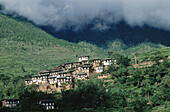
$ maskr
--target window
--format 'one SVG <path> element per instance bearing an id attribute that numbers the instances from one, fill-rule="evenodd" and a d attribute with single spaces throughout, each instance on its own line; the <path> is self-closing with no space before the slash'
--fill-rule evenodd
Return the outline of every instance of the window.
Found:
<path id="1" fill-rule="evenodd" d="M 51 109 L 51 106 L 49 106 L 49 109 Z"/>

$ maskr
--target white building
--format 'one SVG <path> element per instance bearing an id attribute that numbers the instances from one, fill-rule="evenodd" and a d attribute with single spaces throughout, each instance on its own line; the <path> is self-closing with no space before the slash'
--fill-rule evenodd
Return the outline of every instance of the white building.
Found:
<path id="1" fill-rule="evenodd" d="M 46 110 L 51 110 L 55 109 L 55 105 L 54 100 L 41 100 L 40 99 L 39 104 L 44 106 Z"/>
<path id="2" fill-rule="evenodd" d="M 103 66 L 96 66 L 96 73 L 100 73 L 103 72 Z"/>
<path id="3" fill-rule="evenodd" d="M 111 58 L 105 58 L 107 59 L 103 60 L 103 65 L 106 66 L 107 66 L 112 64 L 112 62 Z"/>
<path id="4" fill-rule="evenodd" d="M 87 61 L 89 60 L 89 56 L 81 56 L 78 58 L 78 62 Z"/>
<path id="5" fill-rule="evenodd" d="M 77 72 L 77 79 L 79 80 L 83 80 L 88 79 L 87 73 L 83 72 L 79 72 L 78 74 Z"/>
<path id="6" fill-rule="evenodd" d="M 19 105 L 19 99 L 17 98 L 12 98 L 10 99 L 3 99 L 2 102 L 2 106 L 9 107 L 15 107 Z"/>

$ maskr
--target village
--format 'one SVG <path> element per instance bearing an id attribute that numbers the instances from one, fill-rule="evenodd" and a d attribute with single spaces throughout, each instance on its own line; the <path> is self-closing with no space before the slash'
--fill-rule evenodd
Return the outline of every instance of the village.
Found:
<path id="1" fill-rule="evenodd" d="M 71 89 L 72 87 L 72 82 L 74 82 L 78 80 L 87 80 L 92 76 L 95 74 L 95 75 L 99 75 L 99 78 L 103 76 L 104 75 L 100 75 L 103 71 L 108 69 L 108 65 L 109 67 L 112 63 L 112 60 L 109 58 L 103 59 L 105 60 L 97 59 L 90 60 L 90 56 L 82 56 L 78 57 L 78 62 L 66 63 L 58 66 L 58 67 L 51 69 L 53 70 L 42 71 L 38 72 L 38 75 L 35 75 L 31 77 L 31 79 L 24 80 L 27 87 L 29 85 L 35 84 L 39 85 L 39 90 L 48 92 L 49 93 L 56 92 L 54 91 L 61 92 L 63 85 L 64 85 L 66 89 Z M 116 64 L 116 60 L 114 60 L 114 64 Z"/>
<path id="2" fill-rule="evenodd" d="M 104 60 L 98 59 L 94 59 L 90 60 L 90 56 L 79 56 L 77 62 L 66 63 L 58 66 L 50 70 L 42 71 L 38 72 L 38 74 L 37 75 L 33 75 L 30 79 L 26 79 L 25 82 L 25 86 L 38 85 L 38 87 L 37 91 L 42 91 L 48 93 L 52 93 L 61 92 L 65 89 L 66 90 L 72 89 L 76 86 L 74 85 L 73 87 L 73 82 L 84 80 L 88 80 L 93 77 L 96 76 L 97 76 L 98 79 L 104 79 L 109 77 L 111 77 L 107 74 L 102 73 L 107 70 L 109 70 L 108 69 L 110 65 L 114 65 L 115 67 L 119 66 L 117 64 L 117 60 L 113 60 L 110 58 L 102 59 Z M 10 98 L 8 99 L 3 99 L 2 102 L 2 107 L 9 107 L 9 108 L 18 106 L 20 101 L 19 98 Z M 41 100 L 38 102 L 37 103 L 44 106 L 46 110 L 56 109 L 56 101 L 53 99 L 48 99 L 46 100 Z M 141 65 L 137 64 L 136 59 L 137 60 L 135 57 L 135 62 L 136 64 L 133 64 L 134 69 L 135 68 L 151 67 L 154 63 L 150 61 L 148 62 L 141 63 Z M 168 60 L 170 57 L 169 55 L 167 58 Z M 159 60 L 159 62 L 164 62 L 161 60 Z"/>
<path id="3" fill-rule="evenodd" d="M 72 82 L 74 82 L 80 80 L 88 80 L 89 78 L 97 75 L 99 79 L 101 79 L 107 77 L 101 73 L 109 68 L 108 67 L 112 64 L 112 61 L 111 58 L 107 58 L 102 60 L 100 59 L 96 59 L 90 60 L 90 56 L 79 56 L 77 62 L 67 63 L 60 65 L 56 67 L 51 70 L 43 71 L 38 72 L 38 75 L 33 75 L 30 79 L 26 79 L 25 82 L 25 86 L 38 85 L 38 90 L 36 91 L 41 91 L 49 93 L 57 92 L 61 92 L 64 86 L 66 90 L 74 88 L 73 87 Z M 19 105 L 19 98 L 13 98 L 9 99 L 6 99 L 2 100 L 2 106 L 5 107 L 15 107 Z M 55 108 L 55 100 L 51 99 L 47 99 L 49 100 L 41 100 L 38 102 L 40 105 L 44 105 L 46 110 L 56 109 Z M 116 60 L 115 60 L 113 62 L 116 66 Z"/>

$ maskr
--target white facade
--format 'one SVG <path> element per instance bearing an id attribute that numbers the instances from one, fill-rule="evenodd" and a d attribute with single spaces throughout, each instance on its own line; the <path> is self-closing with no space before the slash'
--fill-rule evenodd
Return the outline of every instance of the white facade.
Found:
<path id="1" fill-rule="evenodd" d="M 43 101 L 43 100 L 38 103 L 44 106 L 45 106 L 46 110 L 51 110 L 55 108 L 55 105 L 53 101 L 47 101 L 49 100 L 45 101 L 46 100 Z"/>
<path id="2" fill-rule="evenodd" d="M 108 66 L 106 65 L 111 65 L 112 64 L 112 60 L 111 59 L 107 59 L 103 61 L 103 65 Z"/>
<path id="3" fill-rule="evenodd" d="M 96 66 L 96 72 L 99 73 L 103 72 L 103 67 L 102 66 L 98 66 L 97 68 Z"/>
<path id="4" fill-rule="evenodd" d="M 4 106 L 9 107 L 14 107 L 18 105 L 19 103 L 19 99 L 7 99 L 3 102 L 5 103 Z"/>
<path id="5" fill-rule="evenodd" d="M 117 60 L 114 60 L 114 64 L 116 65 L 117 64 Z"/>
<path id="6" fill-rule="evenodd" d="M 78 62 L 87 61 L 89 60 L 89 56 L 83 56 L 78 58 Z"/>

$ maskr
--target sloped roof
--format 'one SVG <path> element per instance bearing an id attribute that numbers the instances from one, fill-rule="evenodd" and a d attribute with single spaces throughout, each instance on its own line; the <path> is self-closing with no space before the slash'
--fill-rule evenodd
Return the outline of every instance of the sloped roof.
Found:
<path id="1" fill-rule="evenodd" d="M 81 72 L 77 73 L 77 75 L 86 75 L 88 74 L 84 72 Z"/>

